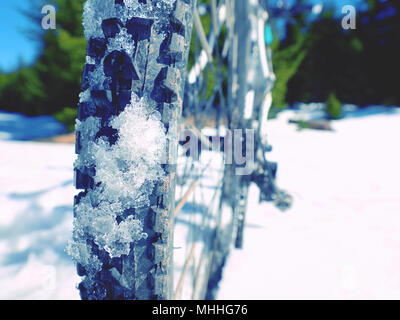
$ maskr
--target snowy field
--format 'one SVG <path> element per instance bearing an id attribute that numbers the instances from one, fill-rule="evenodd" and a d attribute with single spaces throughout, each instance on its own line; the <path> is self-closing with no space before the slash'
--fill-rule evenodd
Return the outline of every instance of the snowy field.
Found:
<path id="1" fill-rule="evenodd" d="M 400 299 L 400 109 L 389 112 L 381 107 L 372 107 L 365 110 L 348 112 L 345 119 L 332 122 L 334 131 L 297 130 L 295 125 L 287 123 L 289 118 L 318 116 L 318 111 L 286 111 L 270 122 L 270 142 L 274 148 L 270 158 L 279 162 L 278 184 L 294 196 L 293 208 L 282 214 L 270 204 L 258 204 L 258 188 L 251 187 L 243 250 L 233 251 L 225 269 L 218 299 L 313 299 Z M 73 145 L 19 141 L 42 137 L 43 132 L 54 134 L 64 132 L 51 118 L 29 119 L 0 112 L 0 204 L 2 209 L 0 215 L 0 299 L 79 299 L 79 294 L 75 287 L 79 281 L 72 261 L 64 251 L 72 229 L 72 203 L 75 192 L 72 182 L 72 163 L 75 158 Z M 30 128 L 39 128 L 37 136 L 32 136 Z"/>
<path id="2" fill-rule="evenodd" d="M 292 209 L 284 213 L 279 212 L 269 204 L 259 204 L 257 200 L 257 189 L 253 188 L 250 196 L 243 250 L 233 252 L 227 265 L 218 298 L 223 299 L 400 299 L 400 112 L 386 113 L 379 107 L 357 112 L 349 112 L 347 118 L 333 123 L 334 132 L 306 130 L 299 132 L 285 121 L 293 116 L 291 111 L 281 114 L 278 120 L 270 122 L 270 140 L 274 147 L 273 158 L 279 162 L 278 184 L 294 196 L 294 204 Z"/>

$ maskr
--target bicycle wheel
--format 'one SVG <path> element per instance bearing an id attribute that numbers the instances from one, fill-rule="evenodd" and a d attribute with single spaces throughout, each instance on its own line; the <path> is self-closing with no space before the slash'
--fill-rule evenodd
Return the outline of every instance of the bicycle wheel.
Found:
<path id="1" fill-rule="evenodd" d="M 193 0 L 88 0 L 85 5 L 84 22 L 86 36 L 88 40 L 87 59 L 83 74 L 77 125 L 75 180 L 76 188 L 85 190 L 75 197 L 73 239 L 67 249 L 76 261 L 79 275 L 84 278 L 79 287 L 82 299 L 130 299 L 213 298 L 222 273 L 222 269 L 235 238 L 237 246 L 241 244 L 248 186 L 252 180 L 259 180 L 269 187 L 273 181 L 264 164 L 252 166 L 264 168 L 260 174 L 237 175 L 240 165 L 233 163 L 226 165 L 229 131 L 242 130 L 239 136 L 240 143 L 245 139 L 244 129 L 253 130 L 262 108 L 257 109 L 246 119 L 246 103 L 251 45 L 246 33 L 252 28 L 248 15 L 250 7 L 248 2 L 239 0 L 200 1 L 198 10 Z M 247 148 L 263 155 L 258 157 L 264 162 L 263 140 L 256 134 L 254 141 L 240 144 L 240 153 Z M 200 148 L 199 156 L 186 157 L 188 151 L 184 146 L 193 142 L 207 149 Z M 181 134 L 180 120 L 183 100 L 185 107 L 183 124 L 191 131 Z M 191 44 L 192 21 L 196 24 L 196 36 Z M 192 54 L 189 63 L 190 70 L 187 78 L 186 73 L 189 50 Z M 177 246 L 173 248 L 173 229 Z M 215 141 L 218 148 L 209 150 Z"/>
<path id="2" fill-rule="evenodd" d="M 271 90 L 274 79 L 272 70 L 263 70 L 261 76 L 258 72 L 263 62 L 269 64 L 266 56 L 262 62 L 259 41 L 265 37 L 259 34 L 258 24 L 261 13 L 259 3 L 239 0 L 227 0 L 225 1 L 200 1 L 194 15 L 195 21 L 195 36 L 192 40 L 188 79 L 186 85 L 183 113 L 185 126 L 202 146 L 203 156 L 197 154 L 193 157 L 183 157 L 187 152 L 186 148 L 181 151 L 183 161 L 179 171 L 178 188 L 183 190 L 180 203 L 189 202 L 184 213 L 177 215 L 177 224 L 179 241 L 175 241 L 176 247 L 183 248 L 175 250 L 177 272 L 175 298 L 194 299 L 212 299 L 216 297 L 219 282 L 223 275 L 223 267 L 233 246 L 242 248 L 249 184 L 255 179 L 263 181 L 266 193 L 272 199 L 274 191 L 274 176 L 266 168 L 272 165 L 264 159 L 268 148 L 260 120 L 266 119 L 269 105 L 264 102 Z M 246 173 L 242 163 L 232 162 L 232 153 L 248 153 L 255 154 Z M 214 192 L 210 191 L 209 173 L 215 178 L 211 186 L 218 186 Z M 186 137 L 182 137 L 186 144 L 190 144 Z M 209 146 L 216 141 L 218 147 Z M 248 100 L 249 93 L 255 98 Z"/>

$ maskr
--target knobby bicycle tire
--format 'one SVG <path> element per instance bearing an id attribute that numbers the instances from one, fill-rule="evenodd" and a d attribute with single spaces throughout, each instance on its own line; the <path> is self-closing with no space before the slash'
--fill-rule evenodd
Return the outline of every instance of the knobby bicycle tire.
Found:
<path id="1" fill-rule="evenodd" d="M 164 173 L 161 181 L 157 181 L 149 197 L 149 202 L 146 206 L 132 207 L 116 217 L 116 224 L 122 225 L 132 218 L 140 222 L 144 237 L 131 242 L 128 253 L 112 257 L 106 246 L 102 246 L 94 236 L 78 226 L 81 213 L 77 208 L 82 200 L 103 183 L 96 178 L 96 166 L 76 167 L 75 188 L 85 190 L 75 197 L 74 214 L 74 243 L 84 232 L 85 243 L 81 244 L 91 257 L 80 254 L 81 247 L 72 244 L 70 251 L 77 261 L 78 274 L 84 278 L 79 287 L 82 299 L 171 299 L 173 295 L 173 240 L 177 150 L 179 140 L 178 135 L 185 86 L 188 87 L 186 72 L 196 0 L 136 0 L 132 1 L 114 0 L 88 0 L 87 3 L 96 5 L 104 1 L 103 10 L 117 8 L 115 15 L 99 18 L 92 14 L 92 21 L 86 22 L 85 29 L 88 40 L 87 59 L 82 78 L 82 95 L 86 97 L 78 106 L 78 121 L 82 122 L 94 116 L 101 120 L 101 126 L 94 136 L 90 131 L 77 129 L 76 150 L 78 156 L 94 139 L 105 138 L 112 145 L 118 142 L 118 134 L 112 126 L 112 120 L 123 112 L 130 102 L 133 94 L 144 102 L 148 115 L 156 110 L 167 133 L 167 163 L 162 166 Z M 215 290 L 222 276 L 222 270 L 233 243 L 240 249 L 242 243 L 248 188 L 251 181 L 261 178 L 235 176 L 236 165 L 225 165 L 220 208 L 228 206 L 230 219 L 227 225 L 217 224 L 209 243 L 206 260 L 207 270 L 200 286 L 207 288 L 198 298 L 215 298 Z M 235 45 L 230 38 L 228 63 L 230 68 L 226 114 L 228 130 L 252 128 L 254 120 L 244 122 L 243 117 L 247 84 L 248 62 L 250 55 L 247 34 L 251 27 L 247 17 L 249 8 L 247 1 L 231 0 L 235 5 L 234 15 L 242 20 L 234 25 L 234 33 L 241 46 L 236 42 L 236 62 L 233 57 Z M 108 46 L 111 42 L 122 41 L 118 38 L 123 29 L 133 42 L 132 52 L 127 53 L 124 48 L 109 51 Z M 98 85 L 98 69 L 106 76 L 107 80 Z M 269 187 L 272 177 L 263 175 L 262 182 Z M 102 266 L 94 270 L 90 265 L 94 261 Z M 238 93 L 233 94 L 238 83 L 240 88 Z M 131 9 L 125 2 L 130 3 Z"/>
<path id="2" fill-rule="evenodd" d="M 124 221 L 130 216 L 141 221 L 146 238 L 131 244 L 129 254 L 113 258 L 87 235 L 87 244 L 91 255 L 96 256 L 103 266 L 95 272 L 78 261 L 78 274 L 84 277 L 79 286 L 81 299 L 170 299 L 172 295 L 172 285 L 170 279 L 172 275 L 172 214 L 174 206 L 175 174 L 176 167 L 175 163 L 177 140 L 178 121 L 181 113 L 183 92 L 192 25 L 192 14 L 195 1 L 191 0 L 162 1 L 156 0 L 139 0 L 128 19 L 124 22 L 120 14 L 99 21 L 94 19 L 88 22 L 101 25 L 104 37 L 98 37 L 89 33 L 87 55 L 96 63 L 86 63 L 82 78 L 82 92 L 90 92 L 89 100 L 79 104 L 79 122 L 94 116 L 101 117 L 101 128 L 96 137 L 106 136 L 110 141 L 118 139 L 109 124 L 111 118 L 120 114 L 129 103 L 132 93 L 144 99 L 149 110 L 157 110 L 161 115 L 161 120 L 169 134 L 168 149 L 169 164 L 163 166 L 165 173 L 162 181 L 157 183 L 150 197 L 150 205 L 142 208 L 134 208 L 117 219 Z M 96 168 L 76 170 L 76 189 L 85 189 L 75 199 L 75 208 L 91 189 L 95 189 L 94 180 Z M 130 57 L 124 50 L 107 52 L 107 44 L 116 37 L 123 27 L 131 37 L 135 46 L 134 52 Z M 100 66 L 111 81 L 100 88 L 92 88 L 94 70 Z M 85 136 L 83 132 L 77 131 L 76 151 L 78 155 L 83 148 L 93 137 Z M 106 0 L 110 6 L 118 7 L 121 13 L 128 9 L 122 0 Z M 98 2 L 89 0 L 89 4 L 98 5 Z"/>

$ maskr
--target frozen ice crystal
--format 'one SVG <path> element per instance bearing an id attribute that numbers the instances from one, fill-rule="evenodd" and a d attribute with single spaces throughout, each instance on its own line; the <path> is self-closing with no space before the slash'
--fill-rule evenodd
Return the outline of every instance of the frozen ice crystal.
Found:
<path id="1" fill-rule="evenodd" d="M 138 220 L 133 218 L 133 216 L 129 216 L 125 221 L 122 221 L 118 226 L 115 222 L 111 232 L 107 233 L 105 239 L 105 244 L 104 249 L 109 253 L 110 257 L 118 257 L 124 254 L 129 254 L 130 250 L 130 244 L 138 240 L 138 239 L 147 238 L 147 234 L 143 233 L 143 229 L 142 224 Z"/>
<path id="2" fill-rule="evenodd" d="M 79 101 L 80 103 L 89 102 L 90 100 L 90 91 L 88 90 L 84 90 L 86 91 L 81 92 L 79 96 L 80 100 Z"/>
<path id="3" fill-rule="evenodd" d="M 119 139 L 112 145 L 105 136 L 98 137 L 102 119 L 92 116 L 83 121 L 76 120 L 76 129 L 81 135 L 81 150 L 75 163 L 75 168 L 83 172 L 89 168 L 95 168 L 95 173 L 93 177 L 95 184 L 94 190 L 90 188 L 75 207 L 73 241 L 69 243 L 68 251 L 73 258 L 91 272 L 95 272 L 99 267 L 99 263 L 91 256 L 91 247 L 86 245 L 87 238 L 91 240 L 101 249 L 105 250 L 111 258 L 130 253 L 131 244 L 147 237 L 143 230 L 143 222 L 137 219 L 131 214 L 124 218 L 124 214 L 132 208 L 141 208 L 150 204 L 149 198 L 153 191 L 155 185 L 163 176 L 164 172 L 161 166 L 167 143 L 165 129 L 161 121 L 161 115 L 157 112 L 151 112 L 147 110 L 145 101 L 132 94 L 131 104 L 127 105 L 124 111 L 110 120 L 109 126 L 117 130 Z"/>
<path id="4" fill-rule="evenodd" d="M 121 17 L 121 21 L 124 23 L 133 17 L 148 18 L 156 18 L 160 19 L 167 18 L 166 11 L 171 11 L 176 0 L 155 0 L 149 1 L 145 4 L 141 3 L 137 0 L 124 0 L 125 6 L 117 6 L 116 9 L 118 16 Z"/>
<path id="5" fill-rule="evenodd" d="M 101 90 L 105 89 L 104 83 L 105 85 L 106 80 L 110 80 L 110 78 L 104 75 L 104 68 L 103 61 L 101 61 L 101 63 L 97 65 L 96 66 L 93 72 L 90 73 L 89 81 L 91 90 L 92 89 L 99 90 Z"/>
<path id="6" fill-rule="evenodd" d="M 116 17 L 116 11 L 115 0 L 87 0 L 84 5 L 83 22 L 85 36 L 88 41 L 91 37 L 96 38 L 104 38 L 104 34 L 101 25 L 103 20 Z"/>
<path id="7" fill-rule="evenodd" d="M 89 64 L 95 64 L 95 59 L 93 57 L 87 56 L 86 57 L 86 63 Z"/>
<path id="8" fill-rule="evenodd" d="M 90 273 L 94 273 L 101 270 L 102 264 L 98 257 L 91 253 L 91 248 L 84 242 L 70 242 L 67 246 L 67 251 L 70 256 L 76 261 L 87 268 L 85 269 Z"/>
<path id="9" fill-rule="evenodd" d="M 130 57 L 133 53 L 135 48 L 134 42 L 131 35 L 128 33 L 126 28 L 122 28 L 118 34 L 113 38 L 110 38 L 107 47 L 107 52 L 111 52 L 115 50 L 120 51 L 125 51 Z"/>

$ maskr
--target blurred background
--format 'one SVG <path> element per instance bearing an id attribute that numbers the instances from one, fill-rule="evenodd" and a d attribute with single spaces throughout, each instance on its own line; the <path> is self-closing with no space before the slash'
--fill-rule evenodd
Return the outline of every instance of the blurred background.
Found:
<path id="1" fill-rule="evenodd" d="M 221 298 L 400 298 L 400 217 L 399 153 L 400 101 L 399 79 L 400 69 L 400 2 L 396 0 L 278 0 L 269 2 L 276 15 L 271 24 L 274 73 L 277 78 L 273 92 L 270 143 L 275 147 L 272 157 L 280 164 L 279 185 L 294 195 L 294 207 L 282 216 L 267 204 L 250 203 L 249 228 L 253 228 L 245 250 L 233 254 L 227 279 L 221 286 Z M 85 60 L 86 44 L 81 21 L 83 0 L 1 0 L 0 7 L 0 203 L 0 298 L 77 298 L 75 268 L 63 250 L 72 228 L 72 205 L 74 190 L 72 185 L 73 135 L 82 71 Z M 259 253 L 252 251 L 251 243 L 273 243 L 265 251 L 265 260 L 277 262 L 265 267 L 265 282 L 244 277 L 240 282 L 229 277 L 237 271 L 252 274 L 243 262 L 261 259 Z M 54 4 L 57 9 L 57 30 L 41 30 L 41 7 L 46 4 Z M 356 7 L 356 29 L 343 30 L 342 23 L 344 4 Z M 250 290 L 242 290 L 251 282 L 255 287 Z"/>
<path id="2" fill-rule="evenodd" d="M 373 104 L 388 105 L 400 105 L 400 100 L 396 79 L 400 71 L 400 66 L 398 62 L 400 29 L 399 2 L 394 0 L 277 0 L 269 2 L 278 14 L 272 25 L 274 40 L 272 47 L 274 53 L 273 60 L 277 80 L 273 94 L 273 108 L 275 112 L 299 102 L 324 102 L 328 100 L 357 105 L 361 107 Z M 22 0 L 17 3 L 6 0 L 1 3 L 1 34 L 2 38 L 0 58 L 0 105 L 2 110 L 30 115 L 53 115 L 72 129 L 76 112 L 82 68 L 85 60 L 86 42 L 83 33 L 81 18 L 83 0 L 53 0 L 57 8 L 57 29 L 44 31 L 41 27 L 41 7 L 50 1 L 32 0 Z M 341 29 L 342 7 L 351 4 L 357 9 L 357 25 L 355 30 L 345 30 Z M 328 111 L 333 118 L 340 116 L 339 107 L 332 106 Z"/>

